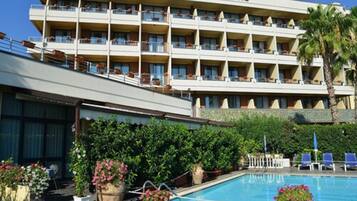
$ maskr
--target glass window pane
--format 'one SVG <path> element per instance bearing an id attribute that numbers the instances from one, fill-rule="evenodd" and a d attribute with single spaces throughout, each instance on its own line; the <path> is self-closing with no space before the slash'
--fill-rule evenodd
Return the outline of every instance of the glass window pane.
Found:
<path id="1" fill-rule="evenodd" d="M 45 108 L 43 104 L 34 102 L 30 102 L 26 101 L 24 105 L 24 115 L 27 117 L 31 117 L 44 118 L 45 114 Z"/>
<path id="2" fill-rule="evenodd" d="M 46 118 L 53 119 L 55 119 L 64 120 L 66 116 L 65 112 L 65 107 L 57 105 L 53 105 L 47 104 L 46 107 Z"/>
<path id="3" fill-rule="evenodd" d="M 21 115 L 22 107 L 22 105 L 20 101 L 16 99 L 14 94 L 3 93 L 2 102 L 2 111 L 1 109 L 2 114 L 6 115 L 10 115 L 19 116 Z"/>
<path id="4" fill-rule="evenodd" d="M 44 125 L 40 123 L 25 122 L 24 131 L 24 150 L 23 155 L 25 159 L 34 159 L 41 158 L 43 153 L 43 145 L 44 139 L 43 141 L 44 135 Z"/>
<path id="5" fill-rule="evenodd" d="M 61 157 L 63 153 L 63 142 L 64 128 L 65 130 L 64 125 L 58 124 L 49 124 L 47 125 L 46 142 L 46 157 Z"/>
<path id="6" fill-rule="evenodd" d="M 2 119 L 1 121 L 0 119 L 0 161 L 3 160 L 9 159 L 10 157 L 15 161 L 13 162 L 18 162 L 19 139 L 20 129 L 20 122 L 21 121 L 17 120 Z"/>

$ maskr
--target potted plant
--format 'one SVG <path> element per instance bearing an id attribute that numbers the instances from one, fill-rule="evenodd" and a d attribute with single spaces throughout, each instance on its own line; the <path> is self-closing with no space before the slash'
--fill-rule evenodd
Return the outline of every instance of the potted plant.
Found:
<path id="1" fill-rule="evenodd" d="M 50 179 L 48 174 L 46 168 L 42 166 L 39 164 L 32 164 L 24 168 L 24 184 L 28 186 L 29 186 L 30 193 L 31 197 L 31 200 L 39 200 L 42 196 L 44 192 L 49 186 L 49 181 Z"/>
<path id="2" fill-rule="evenodd" d="M 70 169 L 73 174 L 73 179 L 75 186 L 75 194 L 73 197 L 74 201 L 87 201 L 91 200 L 91 196 L 90 195 L 86 195 L 85 192 L 87 190 L 89 183 L 88 168 L 89 161 L 88 161 L 85 149 L 83 145 L 77 140 L 74 143 L 73 147 L 70 152 L 70 156 L 71 160 Z"/>
<path id="3" fill-rule="evenodd" d="M 312 201 L 312 195 L 309 190 L 308 186 L 302 185 L 298 185 L 300 186 L 288 186 L 280 188 L 278 194 L 275 198 L 276 201 Z"/>
<path id="4" fill-rule="evenodd" d="M 98 193 L 99 201 L 121 201 L 124 199 L 125 191 L 125 177 L 128 172 L 127 167 L 123 162 L 112 160 L 105 160 L 101 161 L 97 161 L 94 176 L 92 181 L 93 185 L 97 187 Z"/>
<path id="5" fill-rule="evenodd" d="M 196 164 L 195 163 L 192 167 L 192 177 L 193 183 L 194 185 L 201 184 L 202 184 L 204 169 L 203 171 L 202 164 L 200 163 Z"/>
<path id="6" fill-rule="evenodd" d="M 169 201 L 170 199 L 171 193 L 169 191 L 163 190 L 148 190 L 143 194 L 141 195 L 140 200 L 145 201 Z"/>

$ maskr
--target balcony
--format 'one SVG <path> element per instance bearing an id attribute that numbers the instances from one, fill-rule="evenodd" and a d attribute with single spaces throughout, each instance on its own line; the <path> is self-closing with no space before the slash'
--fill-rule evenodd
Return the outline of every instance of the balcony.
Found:
<path id="1" fill-rule="evenodd" d="M 140 16 L 138 11 L 136 10 L 129 9 L 125 10 L 121 9 L 113 9 L 115 10 L 111 10 L 111 23 L 115 24 L 128 25 L 135 25 L 139 26 L 140 24 Z"/>
<path id="2" fill-rule="evenodd" d="M 110 54 L 114 56 L 138 56 L 140 55 L 140 51 L 139 46 L 137 41 L 128 41 L 112 40 L 111 43 L 110 50 Z"/>
<path id="3" fill-rule="evenodd" d="M 78 49 L 78 54 L 85 55 L 107 55 L 108 46 L 107 45 L 107 39 L 103 38 L 90 38 L 92 39 L 84 38 L 86 39 L 81 39 L 79 40 Z"/>
<path id="4" fill-rule="evenodd" d="M 172 15 L 171 16 L 171 24 L 172 28 L 188 29 L 192 29 L 193 30 L 197 29 L 198 19 L 191 15 L 186 15 L 186 16 L 174 14 Z"/>
<path id="5" fill-rule="evenodd" d="M 197 46 L 193 44 L 177 43 L 173 42 L 172 45 L 171 54 L 172 52 L 172 58 L 183 59 L 198 59 L 198 46 Z"/>
<path id="6" fill-rule="evenodd" d="M 80 19 L 79 17 L 80 22 L 85 23 L 100 23 L 104 24 L 108 23 L 109 15 L 109 10 L 104 8 L 90 7 L 83 7 L 79 10 L 81 10 L 80 15 Z"/>
<path id="7" fill-rule="evenodd" d="M 35 5 L 31 5 L 29 14 L 31 22 L 32 21 L 42 21 L 45 13 L 46 6 L 42 5 L 38 4 L 40 5 L 33 4 Z"/>
<path id="8" fill-rule="evenodd" d="M 151 11 L 145 10 L 147 11 L 142 11 L 142 20 L 143 22 L 156 23 L 167 24 L 168 21 L 167 14 L 165 11 Z"/>
<path id="9" fill-rule="evenodd" d="M 226 59 L 226 54 L 224 50 L 219 47 L 221 46 L 214 44 L 202 44 L 199 52 L 200 58 L 202 60 L 212 60 L 225 61 Z"/>
<path id="10" fill-rule="evenodd" d="M 225 20 L 222 21 L 222 20 L 215 17 L 209 16 L 199 16 L 198 19 L 198 26 L 200 30 L 212 31 L 216 31 L 223 32 L 225 31 Z"/>
<path id="11" fill-rule="evenodd" d="M 142 73 L 141 76 L 141 84 L 144 85 L 149 85 L 164 86 L 165 76 L 163 75 L 155 75 L 148 73 Z"/>

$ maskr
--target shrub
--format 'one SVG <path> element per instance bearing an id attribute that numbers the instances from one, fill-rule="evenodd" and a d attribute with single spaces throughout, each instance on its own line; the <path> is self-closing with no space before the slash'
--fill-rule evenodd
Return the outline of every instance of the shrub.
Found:
<path id="1" fill-rule="evenodd" d="M 278 194 L 276 198 L 275 196 L 275 200 L 280 201 L 312 201 L 312 195 L 309 191 L 309 189 L 307 186 L 301 185 L 299 186 L 288 186 L 280 188 Z"/>
<path id="2" fill-rule="evenodd" d="M 88 161 L 86 152 L 85 148 L 82 143 L 78 142 L 80 141 L 75 141 L 73 146 L 70 152 L 70 156 L 71 160 L 70 169 L 73 174 L 73 180 L 75 184 L 75 192 L 76 196 L 80 197 L 84 197 L 85 190 L 87 189 L 89 182 L 88 170 L 89 166 L 89 161 Z"/>
<path id="3" fill-rule="evenodd" d="M 147 190 L 140 198 L 140 200 L 145 201 L 169 201 L 170 199 L 171 193 L 169 191 L 161 190 Z"/>
<path id="4" fill-rule="evenodd" d="M 45 190 L 49 187 L 49 181 L 50 179 L 45 167 L 42 166 L 38 164 L 31 164 L 24 169 L 24 176 L 23 181 L 24 184 L 29 186 L 31 196 L 34 196 L 35 199 L 40 199 L 43 194 Z"/>

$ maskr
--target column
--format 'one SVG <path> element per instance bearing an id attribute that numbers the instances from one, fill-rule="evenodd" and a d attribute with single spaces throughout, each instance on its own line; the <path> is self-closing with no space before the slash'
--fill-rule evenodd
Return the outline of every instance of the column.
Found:
<path id="1" fill-rule="evenodd" d="M 221 109 L 228 109 L 229 108 L 228 99 L 227 97 L 222 97 L 222 102 Z"/>
<path id="2" fill-rule="evenodd" d="M 280 79 L 279 76 L 279 66 L 280 65 L 276 64 L 271 68 L 270 72 L 271 78 L 275 80 L 279 80 Z"/>
<path id="3" fill-rule="evenodd" d="M 279 99 L 278 98 L 274 98 L 272 101 L 271 109 L 280 109 L 279 103 Z"/>
<path id="4" fill-rule="evenodd" d="M 142 24 L 140 23 L 139 28 L 138 44 L 139 48 L 139 54 L 140 52 L 138 62 L 139 62 L 138 65 L 138 77 L 141 78 L 142 60 L 141 52 L 142 50 Z M 142 4 L 139 4 L 139 14 L 138 12 L 140 19 L 141 22 L 142 19 L 142 11 L 141 13 L 142 9 Z"/>
<path id="5" fill-rule="evenodd" d="M 248 102 L 248 107 L 246 108 L 251 109 L 255 109 L 256 107 L 255 108 L 255 103 L 254 98 L 250 98 Z"/>
<path id="6" fill-rule="evenodd" d="M 107 44 L 108 42 L 107 47 L 107 73 L 109 76 L 110 70 L 110 57 L 111 41 L 111 17 L 112 3 L 113 2 L 109 1 L 109 10 L 110 12 L 108 22 L 108 28 L 107 39 L 108 37 Z"/>
<path id="7" fill-rule="evenodd" d="M 229 65 L 227 59 L 222 65 L 222 69 L 221 73 L 222 77 L 222 80 L 224 80 L 229 77 Z"/>
<path id="8" fill-rule="evenodd" d="M 246 51 L 254 49 L 253 48 L 253 38 L 252 34 L 249 34 L 248 38 L 246 38 L 244 42 L 245 42 L 245 49 Z"/>
<path id="9" fill-rule="evenodd" d="M 274 37 L 269 38 L 268 44 L 268 48 L 272 54 L 274 52 L 277 50 L 277 45 L 276 36 L 272 36 Z"/>
<path id="10" fill-rule="evenodd" d="M 294 109 L 303 109 L 302 100 L 301 99 L 297 99 L 294 106 Z"/>
<path id="11" fill-rule="evenodd" d="M 195 100 L 194 105 L 194 116 L 196 117 L 200 117 L 201 100 L 200 97 L 197 97 L 193 100 Z"/>
<path id="12" fill-rule="evenodd" d="M 77 13 L 76 30 L 76 38 L 74 44 L 75 42 L 75 59 L 76 57 L 74 67 L 77 71 L 78 67 L 77 57 L 78 55 L 78 47 L 81 34 L 81 31 L 79 21 L 81 8 L 81 4 L 82 4 L 81 0 L 78 1 Z"/>
<path id="13" fill-rule="evenodd" d="M 337 103 L 337 109 L 347 109 L 345 103 L 344 102 L 344 98 L 340 98 Z"/>
<path id="14" fill-rule="evenodd" d="M 249 64 L 248 63 L 247 72 L 247 77 L 253 79 L 255 78 L 254 73 L 254 63 L 253 62 Z"/>
<path id="15" fill-rule="evenodd" d="M 294 41 L 289 43 L 289 54 L 297 54 L 298 50 L 299 43 L 299 39 L 297 37 Z"/>
<path id="16" fill-rule="evenodd" d="M 314 109 L 325 109 L 324 104 L 322 98 L 320 101 L 319 99 L 313 108 Z"/>
<path id="17" fill-rule="evenodd" d="M 199 59 L 196 61 L 195 72 L 196 77 L 201 76 L 201 70 L 200 59 Z"/>

